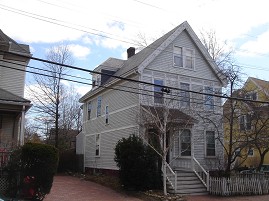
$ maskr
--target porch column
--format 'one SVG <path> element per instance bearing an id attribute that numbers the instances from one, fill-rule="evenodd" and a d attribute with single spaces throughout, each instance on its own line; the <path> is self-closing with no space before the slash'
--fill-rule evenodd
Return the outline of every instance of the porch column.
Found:
<path id="1" fill-rule="evenodd" d="M 20 145 L 24 145 L 24 138 L 25 124 L 25 107 L 24 105 L 21 113 L 21 118 L 20 133 L 20 137 L 19 141 Z"/>

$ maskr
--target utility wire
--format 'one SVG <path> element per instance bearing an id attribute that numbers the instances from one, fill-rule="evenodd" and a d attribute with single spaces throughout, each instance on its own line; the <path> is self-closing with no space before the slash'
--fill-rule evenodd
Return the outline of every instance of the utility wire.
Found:
<path id="1" fill-rule="evenodd" d="M 79 25 L 72 23 L 47 17 L 45 16 L 39 15 L 21 10 L 17 9 L 7 6 L 0 4 L 0 9 L 6 10 L 12 12 L 29 17 L 35 19 L 40 20 L 45 22 L 50 23 L 67 28 L 83 32 L 100 37 L 118 41 L 121 42 L 133 45 L 137 45 L 136 43 L 132 41 L 124 40 L 117 38 L 109 37 L 111 36 L 108 36 L 113 34 L 109 33 L 96 29 L 90 28 L 85 26 Z M 62 21 L 64 23 L 66 23 L 80 27 L 89 29 L 94 31 L 99 32 L 99 33 L 89 32 L 89 31 L 62 24 L 61 25 Z M 255 52 L 255 54 L 259 54 L 260 56 L 269 57 L 269 55 Z M 157 47 L 148 47 L 147 45 L 148 48 L 155 49 L 155 50 L 159 48 Z M 200 59 L 204 59 L 206 58 L 197 57 L 197 56 L 193 58 Z M 242 51 L 245 52 L 249 52 L 251 51 L 243 50 Z M 114 36 L 123 38 L 120 36 L 119 36 L 114 35 Z M 101 33 L 103 33 L 107 35 L 98 34 Z M 166 50 L 166 52 L 172 52 Z M 241 51 L 240 49 L 236 50 L 239 51 Z M 57 22 L 52 22 L 52 21 L 56 21 Z M 208 62 L 211 62 L 209 59 Z M 5 7 L 7 8 L 3 8 L 3 6 Z M 144 46 L 143 46 L 144 48 L 146 47 Z M 46 19 L 41 19 L 44 18 Z M 132 0 L 134 1 L 136 0 Z"/>
<path id="2" fill-rule="evenodd" d="M 73 69 L 92 73 L 93 74 L 97 74 L 104 75 L 116 78 L 122 80 L 133 82 L 141 84 L 147 84 L 145 85 L 155 86 L 168 89 L 173 90 L 183 91 L 202 95 L 211 96 L 228 99 L 232 100 L 245 101 L 257 103 L 262 103 L 269 104 L 269 102 L 267 101 L 250 100 L 242 98 L 234 97 L 230 97 L 222 95 L 209 93 L 194 91 L 192 90 L 182 89 L 175 87 L 161 85 L 147 82 L 138 80 L 136 80 L 124 77 L 112 75 L 106 73 L 98 72 L 82 68 L 74 66 L 63 64 L 47 60 L 34 57 L 30 56 L 23 55 L 16 53 L 0 50 L 0 52 L 3 52 L 8 54 L 17 55 L 30 59 L 52 64 L 62 66 Z M 78 82 L 80 81 L 74 81 L 74 82 L 83 84 L 87 84 L 89 83 Z M 100 87 L 104 87 L 109 88 L 109 87 L 105 85 Z M 64 80 L 71 81 L 73 81 L 72 80 L 64 78 L 66 79 Z M 37 73 L 37 74 L 41 74 L 42 75 L 41 73 Z"/>

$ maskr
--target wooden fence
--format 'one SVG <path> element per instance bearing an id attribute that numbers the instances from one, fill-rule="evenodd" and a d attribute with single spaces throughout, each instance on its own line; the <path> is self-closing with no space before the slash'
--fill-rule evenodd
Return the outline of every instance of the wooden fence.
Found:
<path id="1" fill-rule="evenodd" d="M 257 173 L 253 173 L 249 174 L 237 174 L 227 178 L 228 177 L 210 177 L 209 180 L 209 193 L 215 195 L 225 196 L 236 195 L 254 195 L 269 194 L 269 174 Z"/>

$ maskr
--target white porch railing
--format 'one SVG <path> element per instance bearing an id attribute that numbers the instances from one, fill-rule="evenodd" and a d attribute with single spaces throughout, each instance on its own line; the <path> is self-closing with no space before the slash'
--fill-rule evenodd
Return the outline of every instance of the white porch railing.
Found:
<path id="1" fill-rule="evenodd" d="M 194 172 L 204 185 L 207 189 L 208 192 L 209 190 L 209 174 L 202 166 L 193 155 L 192 159 L 193 165 L 192 163 L 192 168 Z"/>
<path id="2" fill-rule="evenodd" d="M 167 179 L 166 177 L 167 180 L 170 184 L 174 190 L 175 192 L 177 188 L 177 173 L 173 171 L 169 164 L 166 162 L 167 176 L 166 175 Z"/>

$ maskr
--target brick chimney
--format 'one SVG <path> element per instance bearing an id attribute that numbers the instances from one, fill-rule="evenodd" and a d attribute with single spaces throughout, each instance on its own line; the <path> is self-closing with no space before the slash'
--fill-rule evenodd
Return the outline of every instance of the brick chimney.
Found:
<path id="1" fill-rule="evenodd" d="M 131 47 L 127 49 L 127 58 L 129 58 L 133 56 L 134 54 L 135 56 L 135 48 L 133 47 Z"/>

